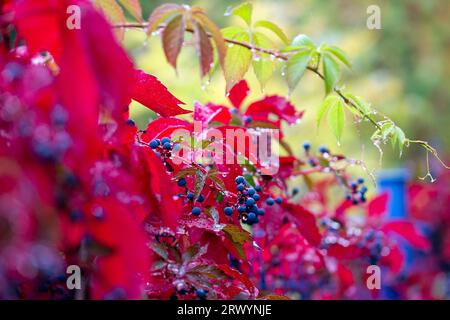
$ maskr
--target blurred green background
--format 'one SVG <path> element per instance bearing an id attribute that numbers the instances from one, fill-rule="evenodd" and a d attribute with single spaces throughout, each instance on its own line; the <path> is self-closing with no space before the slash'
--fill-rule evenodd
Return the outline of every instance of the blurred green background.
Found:
<path id="1" fill-rule="evenodd" d="M 347 52 L 353 63 L 353 69 L 344 71 L 342 82 L 350 92 L 363 97 L 377 109 L 388 116 L 404 129 L 408 138 L 426 140 L 436 147 L 444 158 L 450 154 L 450 136 L 448 127 L 450 119 L 450 65 L 447 61 L 450 57 L 450 0 L 400 0 L 396 1 L 352 0 L 286 0 L 268 1 L 253 1 L 255 19 L 266 19 L 277 23 L 291 39 L 299 33 L 307 34 L 318 44 L 324 42 L 337 45 Z M 300 155 L 302 142 L 308 139 L 315 147 L 326 143 L 334 152 L 341 152 L 352 158 L 364 160 L 370 170 L 376 171 L 382 168 L 403 166 L 408 167 L 417 175 L 423 175 L 426 170 L 426 152 L 421 148 L 415 145 L 406 150 L 401 160 L 389 145 L 384 146 L 384 154 L 381 164 L 379 153 L 369 139 L 374 130 L 367 122 L 355 123 L 348 113 L 342 145 L 338 146 L 325 121 L 318 130 L 315 124 L 316 111 L 324 96 L 323 82 L 312 73 L 306 73 L 291 98 L 295 106 L 306 111 L 302 123 L 285 129 L 288 141 Z M 188 108 L 192 108 L 194 100 L 204 103 L 210 101 L 227 104 L 223 75 L 219 72 L 214 73 L 210 81 L 201 80 L 194 48 L 187 46 L 180 55 L 176 73 L 165 60 L 159 36 L 152 36 L 147 40 L 143 30 L 128 30 L 125 35 L 125 45 L 139 67 L 155 75 L 180 99 L 185 102 Z M 242 1 L 201 0 L 195 1 L 176 1 L 172 2 L 203 6 L 210 17 L 221 27 L 242 24 L 239 18 L 223 16 L 228 7 L 236 5 Z M 246 76 L 252 90 L 250 101 L 261 98 L 264 94 L 276 94 L 287 96 L 288 88 L 282 76 L 281 62 L 263 93 L 251 69 Z M 381 10 L 381 30 L 370 30 L 365 26 L 368 15 L 366 11 L 369 5 L 378 5 Z M 132 115 L 141 129 L 156 115 L 136 102 L 132 107 Z M 168 1 L 144 1 L 142 3 L 145 18 L 155 7 Z M 274 47 L 280 47 L 280 43 L 274 41 Z"/>

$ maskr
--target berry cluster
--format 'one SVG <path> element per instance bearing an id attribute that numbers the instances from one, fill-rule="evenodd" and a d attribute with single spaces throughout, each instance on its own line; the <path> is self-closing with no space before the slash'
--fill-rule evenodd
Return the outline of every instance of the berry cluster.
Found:
<path id="1" fill-rule="evenodd" d="M 192 204 L 195 201 L 197 203 L 203 203 L 205 199 L 205 197 L 201 194 L 198 196 L 196 200 L 195 199 L 195 195 L 193 192 L 189 191 L 187 187 L 186 188 L 187 182 L 185 178 L 182 178 L 178 179 L 177 184 L 179 187 L 183 187 L 187 190 L 185 194 L 179 194 L 184 197 L 185 197 L 188 202 Z M 195 216 L 199 216 L 201 214 L 202 210 L 199 206 L 193 206 L 191 210 L 191 214 Z"/>
<path id="2" fill-rule="evenodd" d="M 355 205 L 366 202 L 366 194 L 368 190 L 364 183 L 364 179 L 360 177 L 355 181 L 348 183 L 344 181 L 349 191 L 346 196 L 346 199 L 350 201 Z M 344 158 L 341 156 L 331 155 L 330 150 L 325 146 L 320 146 L 318 150 L 322 159 L 328 160 L 329 162 L 334 161 L 342 160 Z M 311 144 L 308 142 L 304 142 L 303 147 L 305 153 L 308 157 L 308 163 L 313 167 L 317 167 L 321 162 L 311 154 Z M 326 166 L 322 168 L 323 172 L 330 172 L 330 166 Z M 298 190 L 294 190 L 293 193 L 294 197 L 298 192 Z"/>
<path id="3" fill-rule="evenodd" d="M 265 212 L 263 208 L 258 208 L 257 202 L 261 199 L 259 192 L 261 192 L 261 187 L 258 185 L 254 187 L 248 186 L 243 176 L 239 176 L 235 179 L 238 198 L 235 206 L 239 215 L 240 220 L 245 224 L 252 225 L 259 222 L 259 216 L 263 216 Z M 227 216 L 231 216 L 233 214 L 234 210 L 233 206 L 228 206 L 224 208 L 224 212 Z M 275 201 L 271 198 L 269 198 L 265 201 L 269 204 L 269 202 L 273 205 Z"/>
<path id="4" fill-rule="evenodd" d="M 351 182 L 350 185 L 349 190 L 350 188 L 350 193 L 346 195 L 346 199 L 350 201 L 352 201 L 352 203 L 356 205 L 356 204 L 365 203 L 366 201 L 366 194 L 368 189 L 367 188 L 364 184 L 364 179 L 360 177 L 355 181 Z"/>
<path id="5" fill-rule="evenodd" d="M 169 164 L 167 160 L 172 156 L 172 152 L 176 149 L 178 145 L 173 143 L 170 138 L 166 137 L 164 137 L 160 140 L 161 139 L 155 139 L 151 140 L 149 144 L 150 148 L 156 151 L 158 155 L 162 158 L 164 164 L 169 172 L 172 172 L 173 170 L 172 166 Z"/>
<path id="6" fill-rule="evenodd" d="M 373 230 L 368 230 L 368 231 L 363 237 L 359 244 L 360 247 L 365 247 L 369 249 L 370 250 L 369 257 L 368 256 L 369 260 L 368 262 L 372 265 L 374 265 L 378 264 L 380 259 L 381 259 L 383 250 L 385 247 L 383 244 L 383 238 L 381 233 Z"/>

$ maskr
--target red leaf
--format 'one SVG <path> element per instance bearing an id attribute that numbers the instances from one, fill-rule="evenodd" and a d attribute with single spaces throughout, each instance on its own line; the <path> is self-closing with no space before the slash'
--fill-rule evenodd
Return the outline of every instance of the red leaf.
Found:
<path id="1" fill-rule="evenodd" d="M 403 254 L 397 245 L 394 245 L 389 248 L 390 250 L 388 255 L 386 256 L 382 256 L 380 261 L 384 264 L 388 265 L 391 271 L 395 274 L 399 273 L 402 269 L 403 268 L 404 260 L 405 259 Z"/>
<path id="2" fill-rule="evenodd" d="M 182 211 L 181 202 L 175 197 L 178 192 L 178 187 L 168 174 L 160 158 L 156 155 L 154 151 L 143 147 L 137 147 L 135 156 L 137 163 L 134 164 L 136 178 L 141 184 L 141 190 L 148 200 L 151 208 L 151 214 L 158 216 L 165 225 L 175 230 L 178 224 L 178 219 Z"/>
<path id="3" fill-rule="evenodd" d="M 299 229 L 302 234 L 308 241 L 308 242 L 314 246 L 318 246 L 320 244 L 322 237 L 316 223 L 316 218 L 313 213 L 309 211 L 300 205 L 295 205 L 288 203 L 283 205 L 283 207 L 289 208 L 292 214 L 295 218 L 295 221 Z"/>
<path id="4" fill-rule="evenodd" d="M 384 224 L 381 228 L 382 231 L 386 233 L 393 232 L 399 235 L 405 239 L 411 246 L 417 249 L 426 251 L 430 249 L 431 246 L 428 239 L 423 235 L 420 232 L 411 222 L 406 221 L 402 221 L 398 220 L 400 221 L 395 221 Z"/>
<path id="5" fill-rule="evenodd" d="M 234 85 L 232 89 L 230 90 L 228 98 L 230 100 L 234 107 L 240 109 L 241 105 L 243 101 L 247 96 L 249 92 L 249 88 L 247 82 L 244 80 L 242 80 L 235 85 Z"/>
<path id="6" fill-rule="evenodd" d="M 362 250 L 355 245 L 353 244 L 346 246 L 341 245 L 341 244 L 336 243 L 331 245 L 330 245 L 327 250 L 328 255 L 334 257 L 338 259 L 347 260 L 351 260 L 357 258 L 361 256 Z"/>
<path id="7" fill-rule="evenodd" d="M 226 274 L 232 278 L 237 280 L 244 284 L 247 289 L 252 296 L 257 296 L 258 292 L 258 290 L 254 285 L 246 276 L 242 274 L 238 271 L 231 268 L 227 265 L 221 264 L 223 265 L 218 265 L 218 268 Z"/>
<path id="8" fill-rule="evenodd" d="M 14 11 L 14 20 L 20 37 L 25 39 L 29 53 L 33 55 L 42 51 L 50 51 L 58 64 L 64 48 L 62 42 L 64 30 L 61 21 L 65 21 L 65 19 L 61 20 L 61 13 L 65 11 L 66 6 L 63 1 L 34 0 L 36 1 L 15 1 L 10 8 Z"/>
<path id="9" fill-rule="evenodd" d="M 386 192 L 380 195 L 379 195 L 371 200 L 368 205 L 368 216 L 371 218 L 380 218 L 383 216 L 387 209 L 387 205 L 389 198 L 389 194 Z"/>
<path id="10" fill-rule="evenodd" d="M 135 70 L 133 85 L 131 91 L 132 100 L 135 100 L 164 117 L 177 116 L 175 115 L 190 113 L 191 111 L 180 108 L 179 105 L 184 103 L 179 100 L 170 93 L 165 86 L 161 84 L 157 78 L 148 74 L 141 70 Z"/>
<path id="11" fill-rule="evenodd" d="M 245 113 L 248 116 L 254 117 L 258 119 L 266 119 L 266 121 L 270 123 L 274 123 L 276 121 L 271 120 L 270 115 L 274 115 L 280 120 L 285 120 L 289 124 L 294 124 L 302 118 L 303 112 L 297 112 L 294 107 L 289 101 L 282 97 L 278 96 L 268 96 L 261 100 L 250 104 Z"/>
<path id="12" fill-rule="evenodd" d="M 142 134 L 141 138 L 143 141 L 148 143 L 151 139 L 166 137 L 170 137 L 174 131 L 183 129 L 192 132 L 192 124 L 183 120 L 175 118 L 158 118 L 153 121 L 149 123 L 146 129 L 144 134 Z"/>
<path id="13" fill-rule="evenodd" d="M 184 15 L 178 15 L 170 21 L 164 29 L 162 36 L 163 48 L 168 61 L 176 70 L 177 64 L 177 59 L 181 49 L 184 41 L 185 25 Z"/>
<path id="14" fill-rule="evenodd" d="M 109 254 L 97 257 L 95 272 L 95 277 L 91 278 L 94 299 L 104 299 L 106 294 L 111 294 L 114 289 L 122 289 L 125 296 L 121 298 L 136 299 L 140 298 L 143 292 L 143 285 L 146 281 L 150 264 L 146 237 L 142 226 L 126 206 L 119 201 L 111 199 L 97 200 L 95 204 L 91 207 L 91 210 L 104 210 L 105 218 L 100 221 L 93 217 L 89 223 L 88 229 L 94 240 L 112 250 Z"/>
<path id="15" fill-rule="evenodd" d="M 340 293 L 344 294 L 346 290 L 350 288 L 354 283 L 354 279 L 353 274 L 351 269 L 347 267 L 340 263 L 338 263 L 337 268 L 337 276 L 339 281 L 339 285 Z"/>
<path id="16" fill-rule="evenodd" d="M 228 125 L 231 120 L 231 115 L 229 109 L 226 107 L 209 103 L 203 106 L 198 103 L 195 103 L 194 120 L 197 121 L 201 121 L 205 124 L 209 124 L 213 122 L 219 122 Z"/>
<path id="17" fill-rule="evenodd" d="M 200 64 L 201 70 L 201 76 L 203 77 L 208 74 L 209 70 L 210 70 L 213 63 L 214 54 L 212 45 L 207 33 L 200 24 L 194 22 L 194 35 L 196 39 L 197 50 L 199 57 Z"/>

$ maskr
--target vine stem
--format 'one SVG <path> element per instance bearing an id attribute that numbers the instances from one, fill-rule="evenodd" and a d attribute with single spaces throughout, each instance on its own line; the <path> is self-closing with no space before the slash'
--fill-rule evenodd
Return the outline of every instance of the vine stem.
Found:
<path id="1" fill-rule="evenodd" d="M 276 58 L 286 61 L 289 59 L 289 55 L 276 50 L 259 47 L 247 42 L 232 39 L 224 37 L 224 41 L 227 43 L 240 46 L 250 50 L 268 54 Z M 368 120 L 373 124 L 375 128 L 381 131 L 382 129 L 378 123 L 359 108 L 357 104 L 350 99 L 346 97 L 344 93 L 338 88 L 334 87 L 333 90 L 345 103 L 359 112 L 362 117 Z M 436 150 L 427 143 L 429 142 L 418 140 L 412 140 L 408 139 L 407 142 L 418 144 L 422 146 L 436 158 L 446 169 L 450 169 L 439 156 Z M 125 23 L 121 24 L 116 24 L 112 26 L 115 28 L 135 28 L 144 29 L 148 28 L 148 23 Z M 325 80 L 325 76 L 318 70 L 318 67 L 307 66 L 308 70 L 314 73 L 323 80 Z M 191 28 L 186 28 L 186 32 L 192 33 L 195 31 Z M 156 30 L 163 30 L 166 26 L 160 25 Z M 211 33 L 207 35 L 211 38 Z"/>

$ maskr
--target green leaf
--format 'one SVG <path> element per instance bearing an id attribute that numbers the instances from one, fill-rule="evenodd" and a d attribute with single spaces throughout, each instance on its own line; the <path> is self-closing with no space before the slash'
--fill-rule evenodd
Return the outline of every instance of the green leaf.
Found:
<path id="1" fill-rule="evenodd" d="M 220 191 L 225 191 L 226 189 L 224 182 L 220 176 L 219 173 L 215 167 L 208 172 L 207 177 L 208 178 L 213 182 Z"/>
<path id="2" fill-rule="evenodd" d="M 304 73 L 306 69 L 309 64 L 312 54 L 312 49 L 307 49 L 297 53 L 288 59 L 286 66 L 286 76 L 290 93 L 294 90 Z"/>
<path id="3" fill-rule="evenodd" d="M 292 46 L 307 46 L 312 48 L 316 48 L 316 46 L 314 42 L 307 36 L 303 34 L 300 34 L 295 37 L 292 42 Z"/>
<path id="4" fill-rule="evenodd" d="M 225 77 L 227 85 L 227 92 L 238 82 L 243 79 L 249 68 L 252 60 L 252 54 L 250 50 L 241 46 L 235 45 L 228 48 L 227 53 L 225 60 Z M 249 42 L 250 38 L 248 32 L 242 32 L 236 35 L 232 38 L 239 41 Z"/>
<path id="5" fill-rule="evenodd" d="M 344 127 L 345 121 L 345 115 L 344 104 L 343 100 L 339 98 L 335 104 L 333 106 L 328 113 L 328 124 L 330 127 L 338 142 L 339 144 L 341 138 Z"/>
<path id="6" fill-rule="evenodd" d="M 403 150 L 406 140 L 407 140 L 405 135 L 403 131 L 400 127 L 396 126 L 395 129 L 396 134 L 397 138 L 397 143 L 399 148 L 399 152 L 400 156 L 402 156 Z"/>
<path id="7" fill-rule="evenodd" d="M 339 64 L 337 63 L 331 55 L 326 52 L 322 54 L 323 66 L 324 76 L 325 80 L 325 84 L 326 94 L 329 94 L 333 89 L 340 77 L 341 71 Z"/>
<path id="8" fill-rule="evenodd" d="M 347 55 L 343 50 L 336 46 L 326 46 L 324 49 L 324 51 L 329 52 L 334 56 L 348 67 L 351 68 L 352 66 L 352 65 Z"/>
<path id="9" fill-rule="evenodd" d="M 383 141 L 385 141 L 390 137 L 392 137 L 395 131 L 395 125 L 391 122 L 387 122 L 381 126 L 381 131 L 380 133 Z"/>
<path id="10" fill-rule="evenodd" d="M 174 177 L 174 178 L 172 179 L 177 180 L 181 178 L 184 178 L 188 176 L 196 174 L 197 168 L 193 167 L 188 167 L 190 168 L 185 168 L 180 170 Z"/>
<path id="11" fill-rule="evenodd" d="M 207 174 L 200 169 L 197 169 L 196 173 L 196 177 L 194 189 L 194 194 L 196 201 L 197 199 L 201 193 L 205 185 Z"/>
<path id="12" fill-rule="evenodd" d="M 251 3 L 247 2 L 244 3 L 236 7 L 231 10 L 231 14 L 238 16 L 244 20 L 248 26 L 251 26 L 251 22 L 252 10 L 253 8 Z"/>
<path id="13" fill-rule="evenodd" d="M 211 207 L 207 208 L 206 212 L 213 220 L 215 225 L 219 225 L 220 221 L 219 213 L 218 212 L 215 207 Z"/>
<path id="14" fill-rule="evenodd" d="M 269 54 L 263 53 L 258 53 L 259 57 L 258 59 L 253 59 L 252 64 L 254 72 L 260 84 L 261 88 L 264 88 L 267 82 L 271 77 L 275 69 L 275 62 L 270 60 Z M 272 42 L 263 34 L 256 31 L 253 35 L 253 41 L 256 46 L 263 48 L 269 48 L 272 46 Z"/>
<path id="15" fill-rule="evenodd" d="M 258 20 L 254 25 L 254 27 L 261 27 L 267 29 L 271 31 L 275 34 L 286 44 L 290 43 L 287 37 L 281 28 L 277 25 L 276 24 L 266 20 Z"/>
<path id="16" fill-rule="evenodd" d="M 250 185 L 251 187 L 255 187 L 255 183 L 253 179 L 253 175 L 249 174 L 245 174 L 244 176 L 246 183 Z"/>
<path id="17" fill-rule="evenodd" d="M 332 95 L 328 95 L 320 107 L 317 113 L 317 126 L 319 127 L 321 121 L 324 115 L 329 108 L 335 105 L 335 104 L 339 98 L 338 96 Z"/>
<path id="18" fill-rule="evenodd" d="M 221 32 L 223 36 L 224 37 L 233 39 L 240 34 L 244 32 L 246 32 L 246 30 L 240 27 L 236 26 L 231 26 L 221 29 Z"/>
<path id="19" fill-rule="evenodd" d="M 166 260 L 169 258 L 169 253 L 164 245 L 160 243 L 153 242 L 150 244 L 150 248 L 163 259 Z"/>
<path id="20" fill-rule="evenodd" d="M 242 229 L 235 225 L 229 224 L 224 227 L 223 230 L 228 239 L 232 242 L 237 251 L 238 252 L 241 259 L 245 259 L 245 252 L 243 246 L 245 242 L 250 241 L 251 237 L 250 233 Z"/>
<path id="21" fill-rule="evenodd" d="M 371 114 L 371 109 L 370 105 L 363 100 L 362 99 L 361 97 L 353 95 L 354 94 L 349 93 L 345 93 L 345 97 L 348 99 L 352 100 L 353 103 L 360 109 L 364 116 Z M 362 116 L 361 114 L 358 115 Z"/>
<path id="22" fill-rule="evenodd" d="M 217 192 L 216 195 L 216 200 L 218 203 L 222 203 L 224 199 L 224 194 L 221 192 Z"/>
<path id="23" fill-rule="evenodd" d="M 282 53 L 295 51 L 299 51 L 310 50 L 314 49 L 313 47 L 305 45 L 301 45 L 299 46 L 290 46 L 284 47 L 281 51 Z"/>

